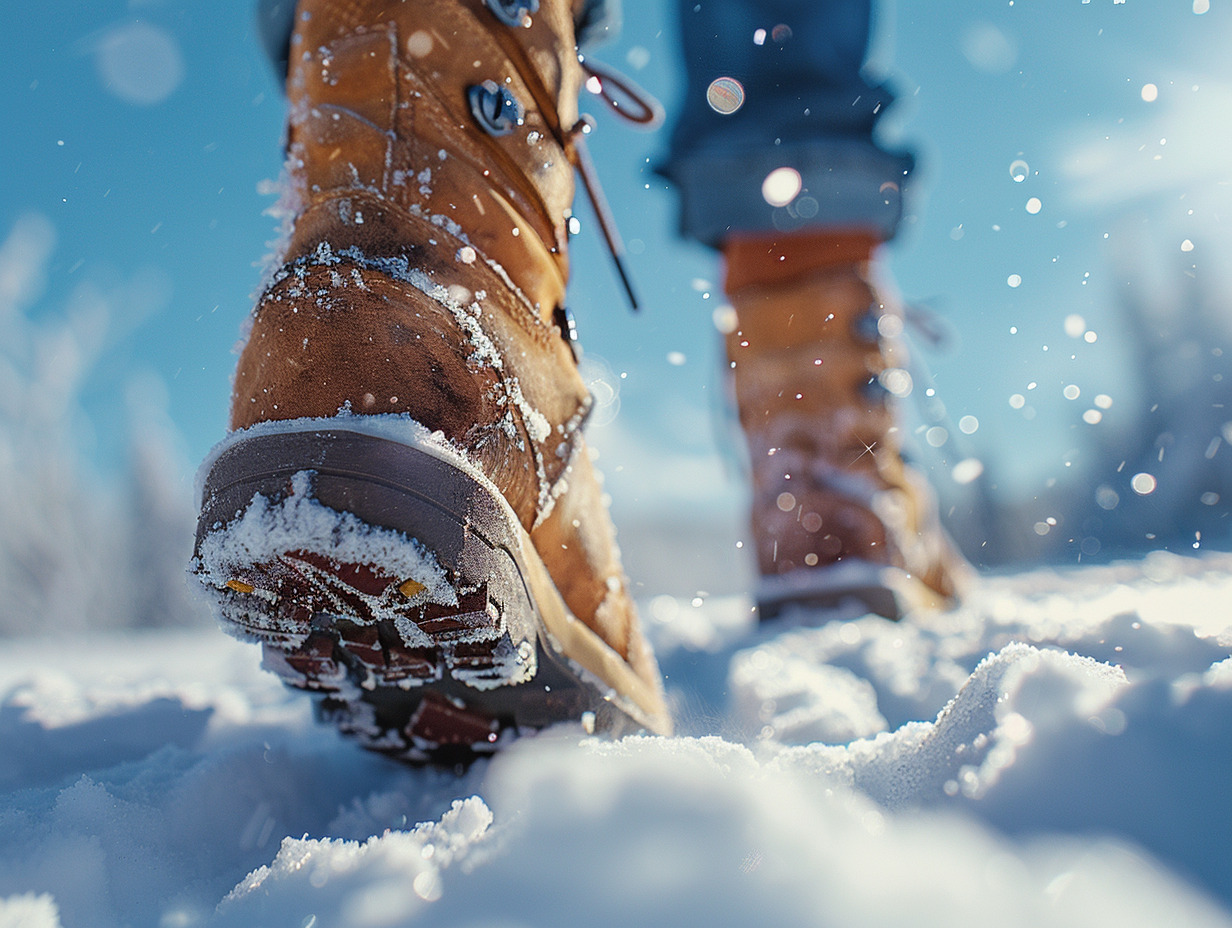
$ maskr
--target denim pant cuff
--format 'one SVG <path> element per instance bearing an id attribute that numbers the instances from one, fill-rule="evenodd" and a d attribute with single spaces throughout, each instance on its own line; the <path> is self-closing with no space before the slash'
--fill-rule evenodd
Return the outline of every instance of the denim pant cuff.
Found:
<path id="1" fill-rule="evenodd" d="M 664 172 L 678 187 L 681 202 L 680 229 L 685 236 L 716 248 L 733 232 L 787 232 L 828 227 L 869 230 L 884 241 L 894 236 L 902 214 L 902 187 L 914 164 L 911 155 L 884 151 L 866 140 L 837 138 L 788 143 L 767 147 L 692 153 L 675 156 Z M 792 168 L 799 174 L 800 190 L 786 205 L 772 205 L 763 193 L 763 181 L 779 168 Z M 786 194 L 795 186 L 788 182 Z"/>

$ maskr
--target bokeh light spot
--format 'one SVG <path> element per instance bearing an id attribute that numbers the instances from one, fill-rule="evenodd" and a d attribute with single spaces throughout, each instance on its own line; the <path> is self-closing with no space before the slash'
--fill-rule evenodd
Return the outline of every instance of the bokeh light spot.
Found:
<path id="1" fill-rule="evenodd" d="M 1135 475 L 1131 480 L 1131 487 L 1136 494 L 1144 496 L 1153 493 L 1157 486 L 1157 481 L 1155 477 L 1148 473 L 1143 472 Z"/>
<path id="2" fill-rule="evenodd" d="M 154 105 L 167 99 L 182 82 L 185 71 L 184 59 L 178 42 L 168 30 L 145 23 L 132 22 L 112 27 L 103 34 L 96 47 L 96 62 L 106 90 L 124 101 L 139 105 Z"/>
<path id="3" fill-rule="evenodd" d="M 762 196 L 768 204 L 775 207 L 782 207 L 788 205 L 801 192 L 803 185 L 802 178 L 798 171 L 790 167 L 780 167 L 770 172 L 764 180 L 762 186 Z"/>
<path id="4" fill-rule="evenodd" d="M 734 78 L 723 76 L 712 81 L 707 89 L 707 102 L 714 111 L 722 115 L 731 115 L 740 109 L 745 101 L 745 92 L 742 84 Z"/>

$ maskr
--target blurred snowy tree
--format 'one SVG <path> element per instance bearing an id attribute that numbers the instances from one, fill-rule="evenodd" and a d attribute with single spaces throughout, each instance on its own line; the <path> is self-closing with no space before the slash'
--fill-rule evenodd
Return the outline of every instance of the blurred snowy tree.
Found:
<path id="1" fill-rule="evenodd" d="M 1166 277 L 1163 286 L 1150 286 L 1126 255 L 1121 259 L 1121 313 L 1134 350 L 1127 378 L 1137 386 L 1139 398 L 1129 416 L 1115 430 L 1095 431 L 1096 445 L 1087 467 L 1078 522 L 1083 534 L 1076 542 L 1085 553 L 1120 553 L 1162 548 L 1183 553 L 1199 547 L 1232 548 L 1232 415 L 1232 305 L 1222 287 L 1188 265 Z"/>
<path id="2" fill-rule="evenodd" d="M 64 312 L 35 320 L 33 313 L 43 294 L 57 235 L 49 219 L 33 213 L 18 220 L 0 245 L 0 634 L 58 632 L 155 624 L 183 624 L 198 620 L 198 611 L 185 599 L 184 568 L 192 525 L 191 507 L 183 481 L 167 451 L 172 445 L 168 424 L 151 415 L 135 416 L 126 499 L 116 479 L 107 479 L 83 456 L 83 438 L 90 430 L 79 406 L 83 383 L 105 348 L 112 312 L 106 295 L 87 281 L 77 287 Z"/>

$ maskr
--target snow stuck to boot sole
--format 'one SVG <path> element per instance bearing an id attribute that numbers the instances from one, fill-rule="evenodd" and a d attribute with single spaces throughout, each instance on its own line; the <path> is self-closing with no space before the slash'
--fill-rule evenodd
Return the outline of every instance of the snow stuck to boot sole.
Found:
<path id="1" fill-rule="evenodd" d="M 318 695 L 317 714 L 368 747 L 416 762 L 453 762 L 491 751 L 515 735 L 570 720 L 613 734 L 665 728 L 646 686 L 617 654 L 567 610 L 521 525 L 495 487 L 450 448 L 406 417 L 340 417 L 263 424 L 228 437 L 202 466 L 201 506 L 193 568 L 227 631 L 262 645 L 265 665 L 289 685 Z"/>

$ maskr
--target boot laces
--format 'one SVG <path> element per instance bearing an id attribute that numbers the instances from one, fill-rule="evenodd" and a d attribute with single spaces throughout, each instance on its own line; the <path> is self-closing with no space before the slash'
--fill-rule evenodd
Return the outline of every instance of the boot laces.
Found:
<path id="1" fill-rule="evenodd" d="M 663 107 L 655 97 L 635 83 L 626 75 L 579 55 L 579 62 L 587 78 L 584 86 L 603 101 L 616 114 L 626 120 L 650 130 L 656 129 L 662 124 L 664 117 Z"/>
<path id="2" fill-rule="evenodd" d="M 640 305 L 623 261 L 624 245 L 585 142 L 585 138 L 595 127 L 594 119 L 584 114 L 561 141 L 570 154 L 598 222 L 609 253 L 633 310 L 638 311 Z M 579 55 L 579 62 L 586 76 L 585 87 L 599 98 L 616 114 L 626 121 L 647 129 L 657 128 L 663 122 L 663 108 L 657 100 L 628 77 Z"/>
<path id="3" fill-rule="evenodd" d="M 564 127 L 557 121 L 557 111 L 548 88 L 537 78 L 528 82 L 537 106 L 557 142 L 562 148 L 580 175 L 584 189 L 595 213 L 605 242 L 633 310 L 641 308 L 622 260 L 625 249 L 583 138 L 595 128 L 594 120 L 584 114 L 572 127 Z M 578 61 L 586 77 L 584 84 L 589 91 L 600 97 L 611 110 L 629 122 L 652 129 L 663 121 L 663 108 L 654 97 L 627 77 L 587 59 L 579 53 Z M 502 43 L 522 74 L 537 76 L 538 72 L 530 63 L 524 48 L 517 42 L 507 41 Z"/>

